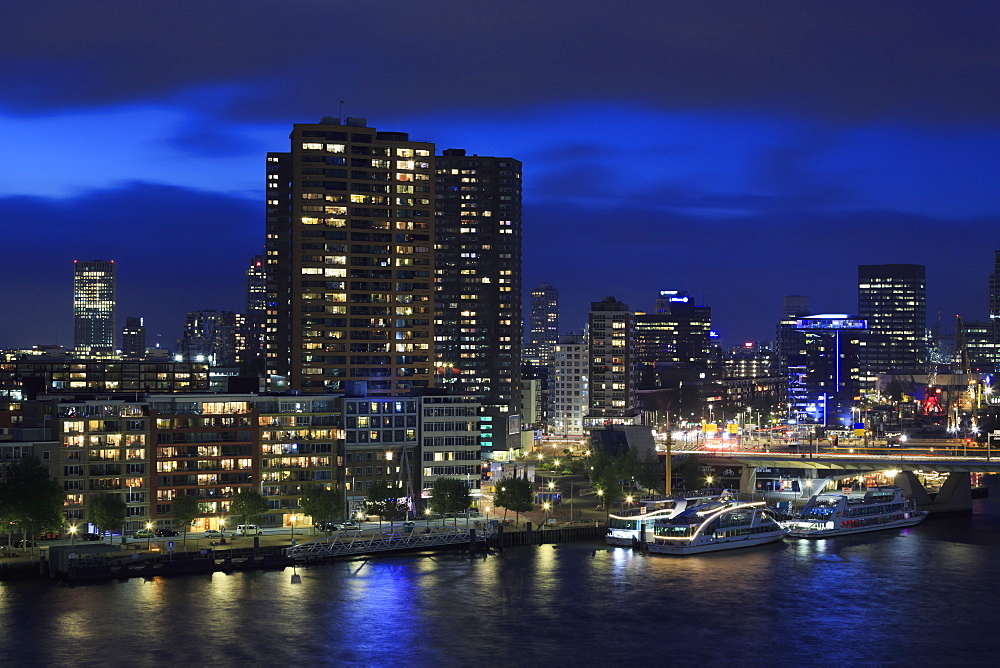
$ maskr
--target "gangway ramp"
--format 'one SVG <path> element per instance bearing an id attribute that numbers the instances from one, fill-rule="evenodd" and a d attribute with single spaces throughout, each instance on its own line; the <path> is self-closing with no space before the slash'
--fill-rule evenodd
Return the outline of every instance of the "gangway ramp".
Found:
<path id="1" fill-rule="evenodd" d="M 485 535 L 481 532 L 474 533 L 467 529 L 455 527 L 417 527 L 411 532 L 388 531 L 384 532 L 356 532 L 320 538 L 284 549 L 286 557 L 299 561 L 316 561 L 329 558 L 402 551 L 415 551 L 452 546 L 456 547 L 468 546 L 474 542 L 478 544 L 485 544 Z"/>

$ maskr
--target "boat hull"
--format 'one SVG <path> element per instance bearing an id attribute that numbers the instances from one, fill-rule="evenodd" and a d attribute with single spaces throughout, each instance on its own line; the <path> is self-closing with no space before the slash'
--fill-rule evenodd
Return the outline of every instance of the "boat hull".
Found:
<path id="1" fill-rule="evenodd" d="M 798 529 L 789 527 L 788 536 L 798 538 L 816 539 L 895 529 L 913 526 L 922 522 L 929 514 L 925 511 L 916 511 L 908 518 L 877 525 L 849 528 L 817 529 Z"/>
<path id="2" fill-rule="evenodd" d="M 661 554 L 682 555 L 710 552 L 756 546 L 779 541 L 788 531 L 775 531 L 777 532 L 757 536 L 717 539 L 694 545 L 675 545 L 660 543 L 648 544 L 649 553 Z"/>

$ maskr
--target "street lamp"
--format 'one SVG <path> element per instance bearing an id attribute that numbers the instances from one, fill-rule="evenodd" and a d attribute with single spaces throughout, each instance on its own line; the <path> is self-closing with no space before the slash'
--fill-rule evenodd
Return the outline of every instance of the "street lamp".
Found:
<path id="1" fill-rule="evenodd" d="M 151 547 L 152 528 L 153 526 L 152 522 L 146 522 L 147 536 L 147 551 L 149 551 Z"/>
<path id="2" fill-rule="evenodd" d="M 76 525 L 72 525 L 69 527 L 69 531 L 71 535 L 71 544 L 72 546 L 75 542 L 76 535 L 78 531 L 78 526 Z"/>
<path id="3" fill-rule="evenodd" d="M 543 505 L 543 507 L 545 511 L 545 524 L 546 528 L 548 526 L 549 512 L 550 505 L 547 501 Z"/>

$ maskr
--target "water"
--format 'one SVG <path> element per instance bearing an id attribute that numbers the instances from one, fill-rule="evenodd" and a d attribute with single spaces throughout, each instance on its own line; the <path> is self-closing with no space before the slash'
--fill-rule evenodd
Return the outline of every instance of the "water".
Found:
<path id="1" fill-rule="evenodd" d="M 995 489 L 993 499 L 978 501 L 972 516 L 928 521 L 915 528 L 820 541 L 790 540 L 757 548 L 686 557 L 647 556 L 593 542 L 511 549 L 503 555 L 474 560 L 458 554 L 415 555 L 298 568 L 302 584 L 291 584 L 292 570 L 182 577 L 69 587 L 37 581 L 0 583 L 0 664 L 37 665 L 300 663 L 346 666 L 481 666 L 726 665 L 852 665 L 947 666 L 987 664 L 1000 648 L 1000 634 L 992 624 L 1000 599 L 1000 496 Z"/>

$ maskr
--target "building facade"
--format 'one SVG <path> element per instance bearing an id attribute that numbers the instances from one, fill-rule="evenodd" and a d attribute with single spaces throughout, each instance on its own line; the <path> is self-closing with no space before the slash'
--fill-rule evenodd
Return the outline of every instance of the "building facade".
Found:
<path id="1" fill-rule="evenodd" d="M 873 337 L 865 349 L 862 363 L 869 373 L 925 373 L 927 364 L 926 292 L 925 266 L 911 264 L 886 264 L 882 265 L 858 265 L 858 293 L 859 317 L 867 322 L 869 331 L 882 337 Z"/>
<path id="2" fill-rule="evenodd" d="M 116 319 L 116 269 L 114 261 L 74 261 L 73 299 L 74 321 L 74 350 L 76 355 L 82 358 L 109 358 L 115 355 Z"/>
<path id="3" fill-rule="evenodd" d="M 142 360 L 146 354 L 146 330 L 142 318 L 132 317 L 126 318 L 126 324 L 122 331 L 122 338 L 121 359 L 132 361 Z"/>
<path id="4" fill-rule="evenodd" d="M 409 140 L 407 133 L 378 131 L 359 119 L 324 118 L 320 123 L 294 125 L 289 152 L 267 155 L 266 260 L 267 284 L 266 363 L 273 385 L 315 394 L 342 391 L 346 381 L 366 381 L 371 395 L 393 396 L 433 385 L 434 249 L 434 144 Z"/>
<path id="5" fill-rule="evenodd" d="M 552 434 L 575 436 L 585 436 L 584 419 L 588 412 L 589 402 L 589 360 L 587 336 L 583 334 L 561 335 L 553 350 L 554 357 L 549 394 L 549 421 L 548 432 Z"/>
<path id="6" fill-rule="evenodd" d="M 521 412 L 522 401 L 520 367 L 522 340 L 521 317 L 521 163 L 511 158 L 467 155 L 465 149 L 446 149 L 436 159 L 434 209 L 434 282 L 435 286 L 434 331 L 435 384 L 457 394 L 478 397 L 484 415 L 497 429 L 483 436 L 483 447 L 504 450 L 515 445 L 507 440 L 509 419 Z"/>
<path id="7" fill-rule="evenodd" d="M 549 284 L 543 282 L 530 292 L 529 317 L 530 344 L 525 348 L 525 359 L 538 366 L 547 366 L 552 363 L 554 348 L 559 338 L 559 293 L 558 289 Z"/>
<path id="8" fill-rule="evenodd" d="M 798 423 L 838 427 L 846 427 L 858 420 L 851 412 L 859 406 L 863 393 L 869 390 L 861 365 L 862 354 L 867 342 L 865 320 L 843 314 L 825 314 L 800 318 L 796 327 L 805 336 L 802 349 L 791 355 L 789 360 L 790 382 L 796 386 L 795 391 L 789 390 L 790 404 L 790 417 Z"/>
<path id="9" fill-rule="evenodd" d="M 686 291 L 664 290 L 659 293 L 653 313 L 636 313 L 634 325 L 635 362 L 650 367 L 704 368 L 709 366 L 712 354 L 711 333 L 711 308 L 707 306 L 696 306 Z"/>
<path id="10" fill-rule="evenodd" d="M 589 395 L 588 411 L 584 427 L 634 421 L 639 414 L 636 408 L 637 372 L 633 357 L 633 341 L 634 319 L 628 305 L 612 297 L 608 297 L 601 301 L 592 303 L 588 323 L 589 343 Z"/>

